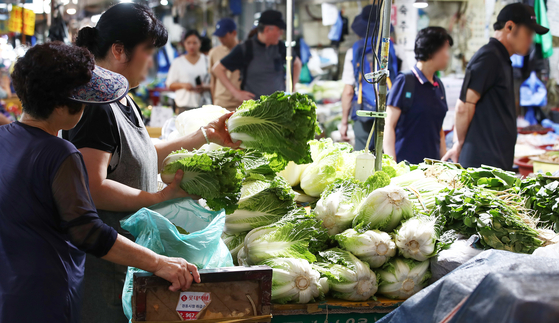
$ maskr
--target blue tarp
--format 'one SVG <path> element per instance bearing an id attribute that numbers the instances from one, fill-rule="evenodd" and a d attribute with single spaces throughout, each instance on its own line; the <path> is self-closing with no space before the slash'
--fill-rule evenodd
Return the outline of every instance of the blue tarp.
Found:
<path id="1" fill-rule="evenodd" d="M 496 250 L 486 250 L 433 284 L 424 289 L 404 302 L 400 307 L 383 318 L 377 323 L 428 322 L 461 323 L 470 322 L 512 323 L 559 323 L 559 259 L 547 258 Z"/>

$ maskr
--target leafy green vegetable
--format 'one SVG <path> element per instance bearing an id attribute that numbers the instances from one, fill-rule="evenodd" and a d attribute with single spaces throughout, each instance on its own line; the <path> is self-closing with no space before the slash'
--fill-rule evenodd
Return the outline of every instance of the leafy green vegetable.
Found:
<path id="1" fill-rule="evenodd" d="M 429 261 L 420 262 L 410 259 L 394 258 L 385 264 L 381 270 L 377 271 L 379 282 L 379 293 L 389 298 L 398 299 L 407 299 L 419 291 L 426 286 L 431 276 L 429 269 Z"/>
<path id="2" fill-rule="evenodd" d="M 176 228 L 179 233 L 182 234 L 189 235 L 190 233 L 183 228 L 175 224 L 173 224 Z"/>
<path id="3" fill-rule="evenodd" d="M 320 220 L 313 215 L 307 215 L 305 209 L 295 209 L 276 223 L 254 229 L 247 234 L 244 243 L 244 250 L 243 254 L 239 251 L 239 263 L 244 256 L 248 265 L 258 264 L 268 259 L 281 257 L 306 259 L 310 262 L 316 261 L 315 253 L 325 248 L 328 237 L 327 231 L 323 228 Z"/>
<path id="4" fill-rule="evenodd" d="M 391 178 L 394 177 L 403 175 L 409 172 L 410 172 L 410 167 L 403 161 L 399 163 L 396 163 L 392 157 L 386 154 L 383 155 L 382 164 L 382 168 Z"/>
<path id="5" fill-rule="evenodd" d="M 243 245 L 247 232 L 240 233 L 236 234 L 228 234 L 224 232 L 221 237 L 224 242 L 228 248 L 230 252 L 233 259 L 234 264 L 238 266 L 238 258 L 237 256 Z"/>
<path id="6" fill-rule="evenodd" d="M 324 296 L 324 292 L 320 282 L 320 274 L 310 265 L 308 261 L 303 259 L 283 258 L 273 258 L 265 261 L 261 264 L 270 266 L 273 270 L 272 283 L 272 301 L 275 303 L 284 304 L 290 302 L 303 303 L 307 303 Z"/>
<path id="7" fill-rule="evenodd" d="M 559 232 L 559 180 L 548 178 L 541 174 L 538 174 L 537 177 L 525 179 L 521 184 L 521 196 L 526 199 L 526 207 L 535 211 L 539 221 L 538 225 L 542 227 L 554 227 L 555 232 Z"/>
<path id="8" fill-rule="evenodd" d="M 352 178 L 346 179 L 337 179 L 325 189 L 316 205 L 314 211 L 318 218 L 322 220 L 325 228 L 327 228 L 330 235 L 335 235 L 351 227 L 353 220 L 357 214 L 358 208 L 361 202 L 368 194 L 377 189 L 390 184 L 390 178 L 382 170 L 369 177 L 365 183 L 359 181 Z"/>
<path id="9" fill-rule="evenodd" d="M 439 217 L 444 217 L 445 222 L 444 226 L 446 230 L 453 229 L 462 234 L 467 235 L 480 234 L 481 242 L 484 246 L 502 250 L 524 253 L 531 253 L 537 248 L 542 245 L 542 241 L 538 239 L 538 232 L 526 223 L 518 214 L 517 209 L 498 198 L 489 190 L 477 187 L 463 187 L 459 189 L 444 189 L 437 199 L 437 206 L 433 211 L 432 215 Z"/>
<path id="10" fill-rule="evenodd" d="M 374 272 L 370 269 L 368 264 L 360 260 L 349 252 L 338 248 L 334 248 L 326 251 L 320 252 L 321 261 L 312 266 L 328 279 L 329 288 L 332 295 L 336 298 L 353 301 L 364 301 L 370 299 L 378 291 L 377 278 Z"/>
<path id="11" fill-rule="evenodd" d="M 241 191 L 241 196 L 238 205 L 238 209 L 231 214 L 227 215 L 225 223 L 225 231 L 230 234 L 246 232 L 259 227 L 271 224 L 279 220 L 296 207 L 294 200 L 294 192 L 285 180 L 282 177 L 278 176 L 272 180 L 263 179 L 259 180 L 248 180 L 244 182 Z"/>
<path id="12" fill-rule="evenodd" d="M 350 227 L 354 218 L 357 213 L 357 209 L 361 200 L 367 195 L 362 183 L 354 179 L 347 179 L 345 180 L 337 180 L 326 188 L 316 205 L 314 212 L 321 221 L 323 225 L 331 236 L 339 233 Z"/>
<path id="13" fill-rule="evenodd" d="M 222 148 L 217 150 L 207 151 L 194 150 L 190 152 L 186 150 L 179 150 L 172 153 L 163 161 L 163 169 L 161 176 L 163 182 L 168 184 L 172 182 L 176 172 L 180 169 L 184 171 L 184 175 L 180 185 L 182 189 L 191 194 L 197 195 L 205 199 L 209 207 L 214 210 L 219 210 L 224 208 L 227 213 L 231 213 L 236 209 L 240 194 L 241 185 L 245 175 L 244 165 L 241 162 L 243 156 L 243 152 L 239 150 L 234 150 L 227 148 Z"/>
<path id="14" fill-rule="evenodd" d="M 293 187 L 294 187 L 300 184 L 301 174 L 302 176 L 303 171 L 307 168 L 309 164 L 307 164 L 299 165 L 291 161 L 287 164 L 287 165 L 285 169 L 279 172 L 278 175 L 279 175 L 286 179 L 287 182 Z"/>
<path id="15" fill-rule="evenodd" d="M 393 230 L 399 225 L 401 221 L 409 218 L 413 216 L 413 207 L 404 190 L 395 186 L 387 186 L 376 190 L 369 194 L 361 203 L 356 216 L 353 221 L 353 226 L 357 231 L 362 232 L 369 230 L 381 230 L 389 232 Z"/>
<path id="16" fill-rule="evenodd" d="M 410 258 L 419 261 L 424 261 L 431 257 L 435 256 L 438 251 L 436 247 L 438 236 L 438 231 L 436 227 L 437 219 L 432 217 L 420 216 L 416 216 L 404 222 L 397 230 L 395 234 L 395 241 L 399 251 L 405 258 Z"/>
<path id="17" fill-rule="evenodd" d="M 382 171 L 377 171 L 366 180 L 364 184 L 364 185 L 370 193 L 371 192 L 377 189 L 385 187 L 389 185 L 390 185 L 391 181 L 390 177 L 386 172 Z"/>
<path id="18" fill-rule="evenodd" d="M 499 191 L 517 187 L 519 186 L 521 182 L 520 178 L 516 177 L 515 173 L 502 170 L 503 169 L 483 165 L 479 168 L 469 168 L 462 171 L 461 178 L 461 182 L 468 186 L 478 186 L 489 189 Z"/>
<path id="19" fill-rule="evenodd" d="M 337 179 L 345 179 L 354 178 L 357 153 L 351 153 L 351 147 L 346 144 L 333 143 L 329 140 L 314 141 L 310 143 L 311 147 L 311 153 L 313 157 L 313 162 L 302 172 L 300 186 L 307 195 L 315 197 L 319 197 L 324 190 Z"/>
<path id="20" fill-rule="evenodd" d="M 246 149 L 242 158 L 242 162 L 244 166 L 246 172 L 248 176 L 261 175 L 269 179 L 273 179 L 277 173 L 283 169 L 283 164 L 279 165 L 275 161 L 274 156 L 267 154 L 261 152 L 253 149 Z"/>
<path id="21" fill-rule="evenodd" d="M 447 169 L 446 166 L 427 166 L 425 171 L 421 169 L 416 169 L 410 172 L 392 179 L 391 184 L 404 188 L 408 193 L 408 197 L 413 204 L 415 209 L 422 212 L 429 212 L 436 204 L 436 197 L 441 190 L 448 187 L 447 185 L 439 183 L 439 176 L 444 178 L 455 177 L 455 173 Z M 437 172 L 428 178 L 425 174 L 427 172 L 432 173 Z"/>
<path id="22" fill-rule="evenodd" d="M 361 260 L 366 262 L 373 268 L 381 267 L 388 260 L 396 255 L 396 246 L 388 233 L 375 230 L 370 230 L 363 233 L 359 233 L 353 229 L 349 229 L 335 236 L 335 240 L 339 243 L 342 248 L 350 252 Z"/>
<path id="23" fill-rule="evenodd" d="M 266 153 L 277 154 L 278 160 L 284 161 L 284 166 L 289 161 L 293 161 L 299 164 L 303 164 L 311 162 L 310 152 L 307 142 L 312 139 L 319 130 L 316 118 L 316 105 L 305 95 L 296 93 L 289 95 L 279 91 L 267 96 L 262 96 L 258 101 L 250 100 L 244 102 L 231 117 L 228 121 L 228 129 L 233 140 L 242 140 L 242 148 L 253 148 Z"/>

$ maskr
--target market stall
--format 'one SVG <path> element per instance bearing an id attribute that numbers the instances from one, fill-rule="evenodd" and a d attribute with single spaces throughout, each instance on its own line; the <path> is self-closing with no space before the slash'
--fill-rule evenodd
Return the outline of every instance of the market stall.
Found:
<path id="1" fill-rule="evenodd" d="M 482 297 L 465 302 L 467 297 L 492 290 L 486 285 L 503 287 L 520 279 L 490 276 L 492 268 L 483 267 L 472 281 L 464 284 L 465 270 L 485 261 L 515 266 L 514 260 L 527 261 L 521 267 L 535 277 L 544 269 L 550 280 L 557 277 L 551 265 L 544 265 L 546 257 L 556 257 L 559 251 L 559 125 L 548 120 L 540 126 L 526 124 L 520 127 L 515 155 L 518 172 L 487 166 L 465 169 L 458 164 L 427 159 L 420 163 L 397 162 L 382 153 L 387 90 L 387 66 L 391 22 L 404 30 L 389 13 L 395 8 L 386 3 L 378 23 L 385 26 L 371 30 L 382 55 L 376 57 L 379 67 L 362 76 L 375 88 L 376 108 L 356 115 L 376 119 L 368 141 L 375 137 L 375 151 L 354 151 L 349 130 L 350 142 L 344 142 L 338 129 L 342 114 L 342 81 L 316 79 L 311 83 L 297 85 L 295 93 L 276 92 L 256 100 L 246 100 L 227 121 L 226 130 L 234 141 L 243 142 L 237 150 L 210 143 L 204 126 L 229 112 L 224 108 L 208 105 L 175 115 L 169 104 L 172 97 L 158 78 L 145 88 L 136 89 L 135 96 L 143 99 L 139 107 L 152 126 L 146 129 L 154 140 L 171 140 L 201 131 L 207 144 L 198 149 L 174 151 L 163 160 L 159 176 L 159 191 L 172 182 L 178 170 L 185 172 L 179 187 L 199 199 L 176 199 L 142 209 L 120 221 L 121 227 L 133 235 L 137 243 L 163 255 L 183 258 L 199 267 L 202 281 L 187 291 L 171 292 L 167 281 L 135 268 L 129 268 L 122 296 L 124 312 L 132 322 L 172 322 L 195 320 L 202 322 L 365 323 L 406 317 L 405 310 L 418 311 L 442 290 L 449 299 L 442 307 L 433 309 L 441 319 L 459 311 L 467 313 L 469 304 L 483 303 Z M 291 62 L 292 16 L 288 15 L 287 62 Z M 13 98 L 6 101 L 9 112 L 21 114 L 21 102 Z M 455 78 L 453 84 L 452 102 L 456 100 L 463 78 Z M 287 64 L 286 88 L 291 89 L 291 67 Z M 397 12 L 404 12 L 414 4 L 407 0 Z M 442 129 L 448 132 L 454 127 L 448 119 Z M 449 284 L 461 287 L 454 292 Z M 286 7 L 293 12 L 291 0 Z"/>
<path id="2" fill-rule="evenodd" d="M 554 207 L 559 179 L 545 175 L 522 179 L 514 173 L 491 167 L 463 169 L 460 165 L 429 160 L 417 165 L 396 162 L 387 156 L 379 156 L 383 169 L 373 173 L 363 181 L 355 180 L 356 161 L 361 152 L 354 152 L 349 144 L 334 142 L 330 139 L 313 139 L 317 133 L 316 104 L 306 96 L 298 93 L 290 95 L 278 92 L 257 102 L 246 101 L 228 122 L 228 130 L 234 140 L 243 139 L 243 150 L 206 146 L 200 150 L 175 152 L 165 159 L 161 179 L 168 183 L 179 168 L 191 174 L 183 179 L 181 187 L 190 193 L 200 196 L 203 209 L 196 201 L 175 202 L 141 211 L 124 221 L 122 226 L 134 234 L 138 242 L 172 256 L 182 255 L 204 269 L 219 267 L 219 272 L 249 272 L 258 265 L 272 269 L 271 285 L 262 293 L 270 293 L 272 322 L 319 322 L 323 321 L 356 322 L 375 321 L 397 308 L 405 300 L 484 250 L 493 249 L 526 254 L 545 248 L 556 248 L 559 238 L 555 231 L 559 222 L 559 210 Z M 216 108 L 200 110 L 199 117 L 204 120 L 203 114 L 227 113 Z M 198 126 L 191 124 L 179 127 L 184 135 Z M 250 320 L 252 315 L 241 316 L 226 318 L 233 321 Z M 195 219 L 205 219 L 205 225 L 193 224 Z M 152 225 L 158 228 L 154 236 Z"/>

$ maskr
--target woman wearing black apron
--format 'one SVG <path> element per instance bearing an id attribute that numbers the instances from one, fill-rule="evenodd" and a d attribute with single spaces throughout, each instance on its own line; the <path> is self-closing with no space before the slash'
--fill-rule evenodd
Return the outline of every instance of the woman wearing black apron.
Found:
<path id="1" fill-rule="evenodd" d="M 173 141 L 161 143 L 154 146 L 141 119 L 139 109 L 129 97 L 118 102 L 102 106 L 97 109 L 88 109 L 76 127 L 63 135 L 81 151 L 88 172 L 91 193 L 101 219 L 122 233 L 127 234 L 119 225 L 119 221 L 126 216 L 144 207 L 175 198 L 188 196 L 179 186 L 181 176 L 177 175 L 174 182 L 161 191 L 157 193 L 157 174 L 163 160 L 170 152 L 182 148 L 189 149 L 198 148 L 207 142 L 202 129 L 192 134 Z M 81 29 L 76 40 L 76 45 L 88 48 L 95 56 L 96 64 L 126 77 L 132 88 L 138 86 L 145 78 L 152 65 L 155 51 L 167 42 L 167 31 L 147 7 L 132 3 L 121 3 L 110 8 L 101 17 L 95 28 L 87 27 Z M 116 323 L 128 321 L 124 315 L 120 298 L 126 273 L 126 267 L 107 263 L 89 256 L 86 262 L 82 322 L 105 322 Z M 237 143 L 233 143 L 225 127 L 228 114 L 204 127 L 208 140 L 223 146 L 239 147 Z"/>

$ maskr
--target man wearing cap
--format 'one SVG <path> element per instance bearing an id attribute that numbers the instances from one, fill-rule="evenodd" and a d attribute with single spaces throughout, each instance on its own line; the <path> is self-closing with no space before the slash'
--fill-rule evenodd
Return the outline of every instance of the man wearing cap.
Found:
<path id="1" fill-rule="evenodd" d="M 258 98 L 263 95 L 269 95 L 277 91 L 285 91 L 285 81 L 286 47 L 284 42 L 280 40 L 284 32 L 286 25 L 280 12 L 275 10 L 267 10 L 262 13 L 258 22 L 256 35 L 235 47 L 232 51 L 213 67 L 213 73 L 238 101 Z M 235 87 L 226 74 L 226 70 L 233 71 L 241 71 L 241 89 Z M 294 57 L 293 84 L 298 82 L 302 64 L 298 57 Z"/>
<path id="2" fill-rule="evenodd" d="M 342 118 L 340 132 L 343 140 L 349 141 L 347 134 L 349 117 L 354 121 L 355 144 L 354 146 L 355 150 L 361 150 L 365 148 L 367 140 L 373 124 L 374 118 L 357 117 L 356 110 L 363 110 L 376 111 L 376 95 L 372 85 L 367 83 L 362 77 L 361 70 L 366 74 L 375 68 L 376 62 L 374 59 L 370 37 L 372 36 L 377 18 L 376 11 L 378 7 L 374 5 L 366 5 L 360 14 L 356 16 L 352 24 L 351 28 L 360 38 L 346 53 L 343 70 L 342 79 L 344 86 L 342 97 Z M 390 43 L 389 51 L 390 49 L 388 69 L 390 73 L 389 78 L 394 79 L 397 75 L 397 65 L 395 51 L 391 41 Z M 366 34 L 369 18 L 370 13 L 371 17 L 370 33 L 365 52 L 364 66 L 361 65 Z M 369 145 L 371 149 L 375 146 L 372 139 Z M 380 58 L 380 50 L 376 55 Z"/>
<path id="3" fill-rule="evenodd" d="M 494 25 L 495 32 L 494 37 L 473 56 L 468 65 L 459 100 L 456 105 L 455 124 L 455 142 L 453 148 L 444 156 L 443 160 L 451 159 L 465 167 L 478 167 L 483 164 L 506 169 L 512 169 L 517 134 L 515 100 L 513 82 L 513 72 L 510 58 L 513 54 L 526 55 L 532 43 L 534 32 L 541 35 L 547 33 L 548 29 L 536 23 L 536 16 L 533 7 L 519 3 L 515 3 L 505 6 L 500 12 Z"/>
<path id="4" fill-rule="evenodd" d="M 221 44 L 210 51 L 208 56 L 209 60 L 209 65 L 211 77 L 211 82 L 210 87 L 214 104 L 218 105 L 231 111 L 234 111 L 243 101 L 236 99 L 233 95 L 216 76 L 212 71 L 212 67 L 231 52 L 232 49 L 238 44 L 237 35 L 237 27 L 235 22 L 230 18 L 224 18 L 219 20 L 216 26 L 216 29 L 213 35 L 217 36 Z M 226 71 L 227 78 L 236 89 L 240 90 L 241 81 L 240 80 L 240 72 L 238 71 Z"/>

